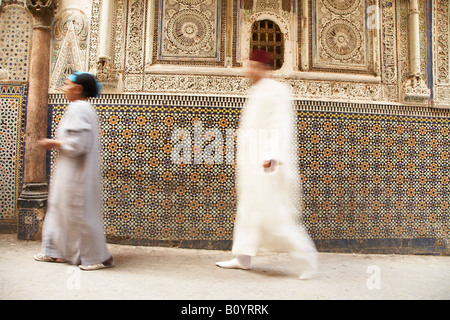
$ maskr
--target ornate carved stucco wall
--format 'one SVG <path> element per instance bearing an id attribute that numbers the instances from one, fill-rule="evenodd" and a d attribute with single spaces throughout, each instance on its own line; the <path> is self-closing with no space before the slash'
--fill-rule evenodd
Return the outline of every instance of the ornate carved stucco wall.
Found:
<path id="1" fill-rule="evenodd" d="M 234 147 L 232 134 L 237 127 L 249 85 L 243 74 L 243 64 L 249 52 L 251 25 L 257 21 L 267 19 L 276 23 L 284 34 L 285 54 L 283 67 L 273 73 L 273 77 L 288 84 L 294 92 L 298 119 L 299 163 L 304 189 L 303 221 L 321 250 L 399 252 L 443 252 L 448 250 L 448 141 L 450 95 L 448 38 L 449 2 L 441 0 L 418 1 L 420 77 L 411 79 L 409 20 L 411 13 L 409 0 L 308 1 L 218 0 L 159 0 L 67 1 L 60 5 L 53 27 L 51 95 L 49 105 L 52 112 L 51 126 L 54 130 L 67 103 L 56 90 L 69 71 L 85 68 L 97 74 L 104 84 L 104 94 L 94 101 L 102 122 L 105 223 L 108 240 L 117 242 L 149 244 L 174 244 L 207 248 L 228 248 L 231 242 L 235 208 L 233 162 L 224 150 Z M 174 164 L 170 154 L 182 139 L 173 132 L 191 138 L 192 155 L 206 155 L 202 164 Z M 428 89 L 431 99 L 423 98 Z M 202 139 L 194 146 L 195 136 Z M 219 158 L 214 152 L 225 153 Z"/>
<path id="2" fill-rule="evenodd" d="M 62 7 L 54 26 L 53 77 L 55 82 L 65 72 L 61 62 L 68 59 L 72 62 L 65 64 L 77 68 L 87 68 L 104 80 L 106 92 L 115 93 L 133 92 L 244 95 L 249 87 L 242 76 L 242 64 L 248 55 L 252 23 L 268 18 L 278 24 L 285 37 L 285 62 L 281 70 L 274 71 L 274 77 L 290 84 L 299 99 L 329 99 L 342 101 L 387 102 L 415 105 L 444 107 L 449 103 L 448 94 L 448 4 L 444 1 L 419 1 L 420 70 L 422 79 L 433 92 L 432 101 L 403 100 L 404 84 L 410 76 L 408 26 L 409 0 L 389 1 L 385 0 L 331 1 L 319 0 L 297 1 L 233 1 L 227 0 L 189 1 L 169 1 L 155 0 L 143 1 L 121 0 L 111 1 L 107 28 L 104 24 L 102 1 L 92 1 L 90 13 L 75 9 L 74 2 L 66 8 Z M 107 43 L 107 60 L 98 59 L 102 54 L 102 43 Z M 71 52 L 61 49 L 63 38 Z M 58 88 L 53 81 L 52 91 Z"/>

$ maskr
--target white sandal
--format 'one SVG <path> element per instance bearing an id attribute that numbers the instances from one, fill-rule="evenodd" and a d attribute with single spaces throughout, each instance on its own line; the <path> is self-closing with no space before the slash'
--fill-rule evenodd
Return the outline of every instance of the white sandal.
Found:
<path id="1" fill-rule="evenodd" d="M 104 262 L 99 264 L 87 265 L 79 265 L 79 268 L 86 271 L 101 270 L 99 269 L 109 268 L 114 266 L 113 258 L 111 256 L 111 258 Z"/>
<path id="2" fill-rule="evenodd" d="M 42 262 L 49 262 L 58 263 L 62 263 L 64 262 L 63 259 L 58 258 L 54 258 L 46 256 L 45 256 L 41 253 L 34 255 L 34 259 L 37 261 Z"/>

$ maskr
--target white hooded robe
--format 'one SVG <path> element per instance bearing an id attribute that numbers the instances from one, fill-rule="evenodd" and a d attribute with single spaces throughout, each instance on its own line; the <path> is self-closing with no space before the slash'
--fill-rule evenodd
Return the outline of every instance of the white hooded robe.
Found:
<path id="1" fill-rule="evenodd" d="M 290 90 L 285 85 L 273 80 L 264 78 L 251 87 L 248 101 L 243 109 L 237 143 L 237 191 L 238 199 L 232 251 L 234 255 L 245 255 L 254 256 L 261 250 L 280 252 L 290 252 L 301 258 L 311 266 L 316 268 L 316 247 L 304 228 L 299 222 L 301 191 L 296 159 L 295 136 L 295 121 Z M 274 172 L 266 173 L 262 167 L 263 161 L 273 159 L 279 161 Z"/>

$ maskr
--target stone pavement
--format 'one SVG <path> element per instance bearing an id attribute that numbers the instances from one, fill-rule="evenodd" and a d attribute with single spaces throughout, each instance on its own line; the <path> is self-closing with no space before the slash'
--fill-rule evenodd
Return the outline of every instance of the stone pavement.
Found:
<path id="1" fill-rule="evenodd" d="M 433 299 L 448 300 L 450 296 L 450 256 L 440 256 L 367 255 L 320 253 L 320 266 L 316 275 L 310 280 L 298 280 L 296 271 L 288 254 L 264 254 L 254 259 L 254 267 L 252 271 L 222 269 L 215 266 L 215 262 L 231 258 L 230 252 L 222 251 L 114 245 L 107 244 L 117 264 L 114 268 L 95 271 L 81 271 L 78 267 L 62 264 L 35 262 L 32 256 L 40 251 L 40 242 L 20 241 L 12 234 L 0 234 L 0 300 L 43 299 L 47 300 L 60 299 L 90 299 L 203 300 L 279 300 L 324 299 L 342 300 L 353 299 L 417 299 L 426 300 Z"/>

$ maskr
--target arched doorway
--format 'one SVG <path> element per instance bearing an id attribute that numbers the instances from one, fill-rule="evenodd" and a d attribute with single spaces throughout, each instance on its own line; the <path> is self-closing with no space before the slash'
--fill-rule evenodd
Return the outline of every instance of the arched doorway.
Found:
<path id="1" fill-rule="evenodd" d="M 279 27 L 276 23 L 270 20 L 260 20 L 254 22 L 252 26 L 251 36 L 250 43 L 250 51 L 257 49 L 267 51 L 273 55 L 274 63 L 274 70 L 278 70 L 283 66 L 284 60 L 284 53 L 285 49 L 284 44 L 284 36 Z"/>

